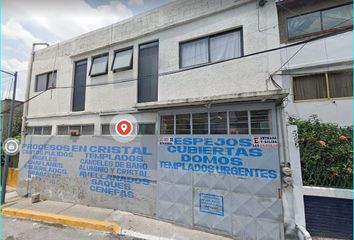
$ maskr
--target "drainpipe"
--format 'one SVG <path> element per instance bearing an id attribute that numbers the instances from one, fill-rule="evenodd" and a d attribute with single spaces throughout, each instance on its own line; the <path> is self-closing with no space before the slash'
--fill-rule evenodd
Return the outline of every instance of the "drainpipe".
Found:
<path id="1" fill-rule="evenodd" d="M 38 45 L 46 45 L 48 48 L 49 44 L 47 43 L 33 43 L 28 68 L 26 86 L 25 97 L 25 101 L 23 109 L 22 123 L 21 130 L 21 143 L 24 143 L 25 141 L 25 136 L 27 120 L 28 112 L 28 106 L 30 95 L 30 90 L 32 73 L 35 50 L 35 47 Z M 26 196 L 28 196 L 29 190 L 29 180 L 27 177 L 27 191 Z"/>
<path id="2" fill-rule="evenodd" d="M 49 46 L 49 44 L 47 43 L 33 43 L 32 48 L 31 54 L 28 67 L 27 77 L 26 86 L 25 97 L 25 101 L 23 111 L 22 123 L 21 132 L 21 142 L 24 142 L 25 138 L 26 125 L 28 113 L 28 100 L 30 97 L 30 92 L 31 80 L 32 72 L 34 57 L 35 47 L 38 45 L 44 45 Z"/>

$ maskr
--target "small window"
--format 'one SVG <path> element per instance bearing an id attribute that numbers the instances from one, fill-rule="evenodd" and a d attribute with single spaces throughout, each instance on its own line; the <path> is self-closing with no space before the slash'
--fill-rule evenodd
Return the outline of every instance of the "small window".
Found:
<path id="1" fill-rule="evenodd" d="M 210 113 L 210 134 L 227 134 L 227 113 L 225 112 L 214 112 Z"/>
<path id="2" fill-rule="evenodd" d="M 155 133 L 155 123 L 139 123 L 138 126 L 138 135 L 154 135 Z"/>
<path id="3" fill-rule="evenodd" d="M 52 127 L 50 126 L 38 126 L 34 127 L 27 127 L 26 133 L 29 135 L 51 135 L 51 131 Z"/>
<path id="4" fill-rule="evenodd" d="M 34 135 L 42 135 L 42 127 L 34 127 Z"/>
<path id="5" fill-rule="evenodd" d="M 191 132 L 190 125 L 191 127 L 190 120 L 190 114 L 179 114 L 177 115 L 176 116 L 176 134 L 190 134 Z"/>
<path id="6" fill-rule="evenodd" d="M 208 134 L 208 113 L 193 113 L 192 116 L 192 124 L 193 130 L 192 128 L 193 134 Z"/>
<path id="7" fill-rule="evenodd" d="M 235 112 L 229 112 L 229 128 L 230 134 L 249 134 L 248 115 L 248 111 L 237 111 Z"/>
<path id="8" fill-rule="evenodd" d="M 81 126 L 81 135 L 93 135 L 94 133 L 94 125 L 85 125 Z"/>
<path id="9" fill-rule="evenodd" d="M 63 126 L 58 126 L 58 135 L 68 135 L 70 130 L 78 130 L 81 136 L 82 135 L 93 135 L 94 133 L 94 125 L 61 125 Z"/>
<path id="10" fill-rule="evenodd" d="M 53 71 L 51 72 L 50 72 L 42 74 L 36 76 L 35 91 L 36 92 L 44 91 L 48 89 L 55 88 L 56 86 L 57 71 Z"/>
<path id="11" fill-rule="evenodd" d="M 101 127 L 101 134 L 104 135 L 111 135 L 110 130 L 110 124 L 102 124 Z"/>
<path id="12" fill-rule="evenodd" d="M 114 57 L 112 65 L 112 69 L 114 72 L 119 71 L 125 70 L 132 69 L 133 59 L 133 48 L 131 48 L 129 49 L 116 51 L 114 54 Z"/>
<path id="13" fill-rule="evenodd" d="M 56 134 L 61 135 L 68 135 L 68 126 L 58 126 L 57 129 L 57 130 L 58 133 Z"/>
<path id="14" fill-rule="evenodd" d="M 165 116 L 161 116 L 160 119 L 160 134 L 174 134 L 174 115 L 167 115 Z"/>
<path id="15" fill-rule="evenodd" d="M 352 97 L 353 95 L 353 87 L 352 74 L 352 70 L 348 70 L 346 71 L 334 72 L 330 72 L 328 73 L 329 85 L 329 90 L 330 96 L 331 98 L 348 97 Z"/>
<path id="16" fill-rule="evenodd" d="M 255 110 L 257 111 L 252 111 L 250 112 L 251 116 L 251 133 L 254 134 L 271 134 L 271 123 L 270 110 Z"/>
<path id="17" fill-rule="evenodd" d="M 92 56 L 92 61 L 91 65 L 90 74 L 89 74 L 91 77 L 107 74 L 108 70 L 108 53 L 106 54 L 101 55 L 93 57 Z"/>
<path id="18" fill-rule="evenodd" d="M 51 135 L 52 127 L 50 126 L 46 126 L 48 127 L 43 127 L 42 134 L 45 135 Z"/>
<path id="19" fill-rule="evenodd" d="M 325 74 L 314 74 L 314 75 L 295 77 L 293 78 L 294 82 L 294 100 L 301 100 L 316 99 L 327 98 L 326 83 L 326 79 Z"/>

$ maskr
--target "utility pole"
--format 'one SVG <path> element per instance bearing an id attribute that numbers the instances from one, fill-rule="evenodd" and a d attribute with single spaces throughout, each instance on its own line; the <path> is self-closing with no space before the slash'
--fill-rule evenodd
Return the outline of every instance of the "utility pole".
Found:
<path id="1" fill-rule="evenodd" d="M 13 76 L 14 78 L 14 84 L 13 89 L 12 100 L 10 108 L 10 114 L 8 126 L 8 131 L 7 138 L 10 138 L 12 134 L 13 120 L 14 106 L 16 94 L 17 76 L 17 72 L 16 72 L 13 74 L 9 72 L 1 70 L 0 71 L 2 72 Z M 1 204 L 5 204 L 6 184 L 7 184 L 8 168 L 10 155 L 6 154 L 5 159 L 5 161 L 3 173 L 2 183 L 1 200 Z"/>

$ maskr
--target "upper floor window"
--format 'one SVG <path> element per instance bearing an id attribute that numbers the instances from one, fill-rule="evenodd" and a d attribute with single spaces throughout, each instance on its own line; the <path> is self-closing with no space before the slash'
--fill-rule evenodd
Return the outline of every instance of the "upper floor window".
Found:
<path id="1" fill-rule="evenodd" d="M 56 85 L 57 71 L 55 71 L 57 70 L 46 73 L 37 75 L 36 78 L 35 88 L 35 92 L 44 91 L 48 89 L 55 88 Z"/>
<path id="2" fill-rule="evenodd" d="M 303 76 L 293 77 L 294 95 L 294 100 L 327 99 L 334 98 L 349 97 L 353 97 L 352 82 L 352 69 L 350 70 L 346 70 L 324 73 L 315 74 Z"/>
<path id="3" fill-rule="evenodd" d="M 90 125 L 92 124 L 88 125 L 59 125 L 57 128 L 57 134 L 60 135 L 69 135 L 71 130 L 77 130 L 79 133 L 79 135 L 93 135 L 94 133 L 94 125 Z"/>
<path id="4" fill-rule="evenodd" d="M 115 51 L 112 65 L 112 69 L 114 72 L 121 71 L 125 70 L 132 69 L 133 61 L 133 48 L 131 47 L 128 49 Z"/>
<path id="5" fill-rule="evenodd" d="M 37 126 L 35 127 L 27 127 L 26 133 L 29 135 L 51 135 L 52 127 L 50 126 Z"/>
<path id="6" fill-rule="evenodd" d="M 107 53 L 92 57 L 92 59 L 90 71 L 89 75 L 92 77 L 102 75 L 107 74 L 108 70 L 108 53 Z"/>
<path id="7" fill-rule="evenodd" d="M 182 43 L 180 43 L 180 67 L 187 67 L 195 65 L 203 64 L 221 61 L 236 58 L 242 56 L 242 50 L 241 29 L 218 34 L 209 36 L 202 38 Z"/>
<path id="8" fill-rule="evenodd" d="M 348 27 L 352 26 L 352 19 L 353 15 L 352 10 L 352 4 L 349 4 L 329 9 L 323 10 L 288 18 L 288 37 L 292 38 L 300 36 L 305 36 L 317 33 L 325 32 L 331 30 L 339 28 Z"/>

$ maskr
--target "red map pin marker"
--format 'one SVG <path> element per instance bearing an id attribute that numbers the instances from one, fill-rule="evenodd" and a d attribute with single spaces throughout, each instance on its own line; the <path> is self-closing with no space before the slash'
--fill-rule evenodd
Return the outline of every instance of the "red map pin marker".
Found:
<path id="1" fill-rule="evenodd" d="M 120 120 L 116 125 L 116 130 L 118 134 L 118 135 L 123 136 L 128 136 L 132 133 L 133 127 L 132 123 L 129 120 L 123 119 L 124 120 Z"/>

